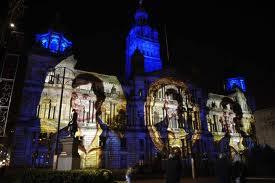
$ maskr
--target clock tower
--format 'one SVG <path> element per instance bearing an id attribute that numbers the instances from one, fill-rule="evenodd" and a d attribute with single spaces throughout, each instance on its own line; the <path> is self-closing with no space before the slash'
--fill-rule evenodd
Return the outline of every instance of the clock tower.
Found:
<path id="1" fill-rule="evenodd" d="M 141 2 L 140 0 L 138 9 L 136 11 L 134 16 L 135 20 L 135 24 L 131 29 L 128 34 L 126 41 L 126 60 L 125 71 L 127 80 L 133 73 L 132 65 L 132 55 L 133 57 L 135 51 L 138 50 L 144 57 L 144 66 L 143 71 L 147 73 L 159 70 L 163 69 L 162 68 L 162 61 L 160 57 L 160 46 L 158 32 L 156 29 L 151 28 L 148 24 L 148 18 L 149 16 L 142 6 L 142 0 Z"/>

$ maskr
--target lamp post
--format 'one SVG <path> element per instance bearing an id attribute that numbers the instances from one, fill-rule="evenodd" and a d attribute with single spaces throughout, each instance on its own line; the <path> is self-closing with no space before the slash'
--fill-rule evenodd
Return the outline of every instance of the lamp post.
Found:
<path id="1" fill-rule="evenodd" d="M 65 73 L 66 69 L 64 66 L 62 81 L 61 91 L 60 102 L 59 108 L 58 123 L 57 131 L 56 140 L 56 145 L 55 149 L 56 161 L 56 165 L 55 169 L 57 170 L 58 164 L 58 151 L 59 135 L 60 126 L 61 114 L 62 107 L 63 95 L 64 87 L 65 77 Z"/>
<path id="2" fill-rule="evenodd" d="M 61 88 L 61 92 L 59 108 L 58 121 L 57 131 L 56 138 L 55 154 L 56 158 L 55 169 L 59 168 L 58 167 L 58 156 L 59 140 L 60 131 L 61 115 L 62 110 L 63 96 L 65 83 L 66 69 L 69 69 L 65 67 L 58 67 L 53 69 L 54 75 L 52 76 L 51 74 L 51 78 L 52 77 L 56 78 L 55 73 L 56 70 L 58 69 L 62 69 L 63 71 L 62 81 Z M 69 70 L 74 74 L 74 73 L 70 68 Z M 70 77 L 68 81 L 72 80 L 70 79 Z"/>

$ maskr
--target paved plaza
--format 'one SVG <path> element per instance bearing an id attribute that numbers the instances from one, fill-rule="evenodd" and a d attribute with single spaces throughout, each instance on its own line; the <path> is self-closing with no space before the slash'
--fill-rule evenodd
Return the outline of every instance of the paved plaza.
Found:
<path id="1" fill-rule="evenodd" d="M 196 180 L 195 180 L 191 178 L 182 178 L 180 183 L 217 183 L 216 178 L 214 177 L 210 177 L 206 178 L 199 178 Z M 262 178 L 251 177 L 247 178 L 247 183 L 275 183 L 275 178 Z M 163 179 L 159 178 L 157 178 L 155 179 L 137 180 L 133 180 L 132 183 L 164 183 L 166 182 L 164 178 Z M 126 181 L 116 181 L 116 183 L 126 183 Z"/>

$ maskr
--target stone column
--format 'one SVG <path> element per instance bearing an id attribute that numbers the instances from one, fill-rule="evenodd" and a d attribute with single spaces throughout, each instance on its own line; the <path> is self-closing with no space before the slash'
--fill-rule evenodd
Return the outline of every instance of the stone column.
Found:
<path id="1" fill-rule="evenodd" d="M 20 107 L 18 117 L 16 123 L 16 127 L 14 135 L 12 158 L 13 166 L 19 167 L 23 167 L 30 166 L 30 162 L 32 161 L 31 150 L 35 148 L 35 144 L 32 143 L 31 133 L 40 133 L 40 120 L 37 115 L 37 107 L 39 104 L 44 87 L 45 80 L 50 68 L 54 68 L 59 62 L 62 57 L 56 55 L 48 54 L 39 54 L 35 49 L 30 51 L 27 58 L 28 62 L 24 83 L 24 87 L 22 91 L 21 90 L 22 95 Z M 57 112 L 54 106 L 53 111 L 53 119 L 55 116 L 55 112 Z"/>
<path id="2" fill-rule="evenodd" d="M 110 119 L 109 124 L 111 124 L 112 120 L 112 102 L 110 102 Z"/>

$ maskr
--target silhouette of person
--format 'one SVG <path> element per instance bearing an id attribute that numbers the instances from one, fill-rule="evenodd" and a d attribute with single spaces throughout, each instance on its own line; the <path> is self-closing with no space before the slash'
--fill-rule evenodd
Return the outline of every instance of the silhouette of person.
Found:
<path id="1" fill-rule="evenodd" d="M 235 155 L 233 160 L 232 169 L 232 178 L 234 183 L 243 183 L 245 182 L 245 178 L 244 174 L 245 172 L 245 168 L 244 164 L 241 159 L 240 155 L 236 154 Z"/>
<path id="2" fill-rule="evenodd" d="M 131 183 L 132 176 L 134 172 L 134 169 L 131 167 L 129 167 L 126 172 L 125 179 L 126 177 L 126 182 L 129 183 Z"/>
<path id="3" fill-rule="evenodd" d="M 179 183 L 180 181 L 182 168 L 180 158 L 178 155 L 173 154 L 169 154 L 169 157 L 167 161 L 166 168 L 166 183 Z"/>
<path id="4" fill-rule="evenodd" d="M 230 163 L 225 154 L 221 153 L 218 158 L 216 162 L 216 176 L 218 180 L 218 183 L 229 183 L 230 181 L 231 170 L 230 169 L 231 167 Z"/>
<path id="5" fill-rule="evenodd" d="M 71 136 L 74 137 L 76 132 L 77 132 L 77 122 L 78 114 L 74 108 L 72 111 L 73 113 L 72 120 L 69 124 Z"/>

